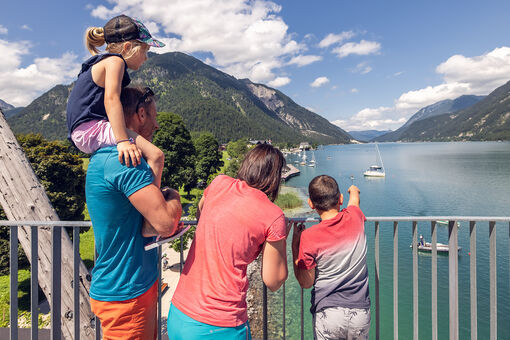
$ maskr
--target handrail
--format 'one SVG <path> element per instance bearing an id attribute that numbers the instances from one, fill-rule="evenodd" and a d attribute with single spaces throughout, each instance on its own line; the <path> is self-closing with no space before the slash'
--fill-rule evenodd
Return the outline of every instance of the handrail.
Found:
<path id="1" fill-rule="evenodd" d="M 413 339 L 418 339 L 418 295 L 417 222 L 429 222 L 431 230 L 432 259 L 431 266 L 431 284 L 432 339 L 438 339 L 437 306 L 437 234 L 436 222 L 444 220 L 448 221 L 448 244 L 452 250 L 449 254 L 449 327 L 450 339 L 459 339 L 458 280 L 458 230 L 455 226 L 457 221 L 469 221 L 470 267 L 470 275 L 471 287 L 470 291 L 471 339 L 477 339 L 477 330 L 476 230 L 477 222 L 488 222 L 490 275 L 489 280 L 490 297 L 489 301 L 490 339 L 497 339 L 497 316 L 496 223 L 508 222 L 508 234 L 510 242 L 510 216 L 378 216 L 365 218 L 367 222 L 374 222 L 375 226 L 374 252 L 375 260 L 375 274 L 373 278 L 375 285 L 375 338 L 380 339 L 380 284 L 379 243 L 381 222 L 393 222 L 393 294 L 394 338 L 398 340 L 398 254 L 399 222 L 412 222 L 413 290 Z M 17 258 L 18 226 L 31 226 L 31 246 L 33 250 L 31 254 L 31 309 L 35 311 L 32 315 L 32 338 L 37 340 L 37 263 L 37 239 L 38 227 L 53 227 L 53 243 L 51 252 L 55 259 L 52 269 L 52 298 L 50 302 L 53 310 L 51 321 L 51 334 L 54 339 L 59 339 L 61 330 L 60 313 L 60 277 L 61 269 L 59 263 L 60 235 L 62 227 L 73 227 L 74 279 L 78 282 L 79 242 L 79 228 L 92 226 L 91 221 L 16 221 L 0 220 L 0 227 L 10 227 L 10 255 L 12 260 L 10 264 L 11 280 L 11 338 L 17 338 L 17 306 L 17 277 L 18 267 Z M 317 217 L 290 217 L 286 221 L 316 223 L 321 220 Z M 303 292 L 301 288 L 301 339 L 304 339 Z M 78 318 L 79 296 L 75 290 L 74 312 L 70 315 Z M 285 285 L 283 290 L 283 312 L 284 316 L 283 333 L 284 339 L 286 335 L 285 324 Z M 264 339 L 268 339 L 267 324 L 267 311 L 264 318 Z M 75 319 L 75 339 L 79 339 L 79 319 Z M 101 336 L 99 321 L 96 318 L 96 340 Z M 159 338 L 161 340 L 161 310 L 158 314 Z M 184 225 L 197 225 L 197 220 L 183 220 Z M 184 261 L 181 236 L 181 270 Z M 265 298 L 263 304 L 267 307 L 267 294 L 263 294 Z M 161 246 L 158 246 L 158 255 L 161 259 Z M 161 285 L 161 263 L 158 268 Z M 161 296 L 159 296 L 157 305 L 161 306 Z"/>

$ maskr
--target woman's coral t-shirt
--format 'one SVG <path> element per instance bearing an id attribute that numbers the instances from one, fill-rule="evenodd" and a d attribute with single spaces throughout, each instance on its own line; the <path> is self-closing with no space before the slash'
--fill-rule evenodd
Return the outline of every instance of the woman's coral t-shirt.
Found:
<path id="1" fill-rule="evenodd" d="M 255 260 L 261 251 L 265 242 L 277 241 L 286 238 L 285 218 L 281 209 L 271 202 L 262 191 L 249 187 L 246 182 L 221 175 L 216 178 L 204 192 L 204 203 L 193 241 L 177 287 L 172 299 L 172 304 L 188 316 L 200 322 L 221 327 L 235 327 L 247 322 L 246 292 L 249 287 L 246 272 L 248 264 Z"/>

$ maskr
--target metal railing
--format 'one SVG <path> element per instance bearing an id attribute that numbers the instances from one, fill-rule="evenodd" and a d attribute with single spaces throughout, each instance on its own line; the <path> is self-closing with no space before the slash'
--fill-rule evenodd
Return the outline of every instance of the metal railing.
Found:
<path id="1" fill-rule="evenodd" d="M 448 220 L 449 270 L 449 339 L 459 339 L 458 280 L 458 234 L 457 221 L 469 221 L 470 265 L 470 331 L 472 340 L 477 339 L 477 274 L 476 222 L 489 222 L 489 233 L 490 339 L 497 339 L 497 305 L 496 224 L 508 223 L 508 241 L 510 246 L 510 217 L 430 216 L 422 217 L 367 217 L 367 223 L 374 222 L 374 273 L 369 275 L 375 286 L 375 324 L 375 338 L 380 340 L 380 313 L 381 309 L 380 294 L 380 222 L 393 222 L 393 337 L 398 340 L 399 332 L 398 303 L 399 222 L 412 222 L 412 235 L 413 339 L 418 339 L 418 243 L 417 228 L 418 222 L 430 222 L 431 233 L 431 302 L 432 340 L 438 340 L 437 259 L 437 234 L 436 221 Z M 81 260 L 79 252 L 79 228 L 91 226 L 91 222 L 61 221 L 0 221 L 0 227 L 10 227 L 10 339 L 18 339 L 18 245 L 18 226 L 31 227 L 31 287 L 30 292 L 32 339 L 38 339 L 38 227 L 52 227 L 52 249 L 51 320 L 51 339 L 61 339 L 61 285 L 61 235 L 63 226 L 73 228 L 73 272 L 74 282 L 79 282 L 79 269 L 78 265 Z M 74 339 L 80 339 L 79 300 L 79 288 L 77 283 L 74 287 Z M 263 287 L 263 338 L 268 339 L 267 288 Z M 158 339 L 161 339 L 161 261 L 158 260 L 159 287 L 158 292 Z M 304 340 L 304 307 L 303 290 L 301 289 L 300 334 Z M 282 290 L 283 313 L 283 338 L 286 339 L 286 320 L 285 283 Z M 294 222 L 319 222 L 316 218 L 288 218 Z M 100 339 L 101 334 L 99 320 L 95 318 L 96 339 Z M 181 273 L 184 259 L 181 239 L 180 264 Z M 182 221 L 186 224 L 196 225 L 196 221 Z M 161 246 L 158 246 L 158 256 L 161 260 Z"/>

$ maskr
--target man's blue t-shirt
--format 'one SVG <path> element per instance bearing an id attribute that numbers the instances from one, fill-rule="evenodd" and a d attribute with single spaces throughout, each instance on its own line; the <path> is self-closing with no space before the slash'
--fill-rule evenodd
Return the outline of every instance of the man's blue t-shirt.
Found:
<path id="1" fill-rule="evenodd" d="M 86 200 L 94 231 L 95 245 L 98 256 L 92 272 L 90 295 L 93 299 L 101 301 L 123 301 L 137 297 L 144 293 L 153 285 L 157 278 L 157 253 L 156 249 L 145 251 L 143 247 L 153 239 L 141 236 L 143 217 L 131 203 L 127 197 L 153 182 L 153 177 L 149 165 L 142 159 L 142 164 L 137 167 L 127 167 L 119 162 L 117 150 L 115 146 L 100 149 L 92 155 L 87 171 L 86 184 Z"/>

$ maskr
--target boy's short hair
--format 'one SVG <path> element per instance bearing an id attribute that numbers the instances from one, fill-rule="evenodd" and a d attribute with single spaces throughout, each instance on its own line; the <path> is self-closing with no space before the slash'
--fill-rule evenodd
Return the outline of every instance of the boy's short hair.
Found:
<path id="1" fill-rule="evenodd" d="M 316 209 L 322 211 L 327 211 L 336 207 L 340 197 L 340 193 L 338 185 L 335 179 L 330 176 L 326 175 L 319 175 L 312 179 L 312 180 L 309 184 L 308 190 L 310 199 Z"/>

